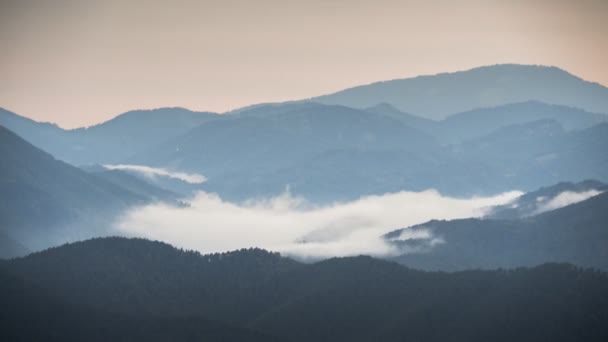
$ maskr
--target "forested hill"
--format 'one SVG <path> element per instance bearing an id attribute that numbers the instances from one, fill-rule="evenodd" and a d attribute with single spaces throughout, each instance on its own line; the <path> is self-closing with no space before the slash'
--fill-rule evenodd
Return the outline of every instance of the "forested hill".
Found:
<path id="1" fill-rule="evenodd" d="M 150 342 L 173 341 L 207 341 L 212 342 L 279 341 L 270 335 L 213 322 L 200 317 L 132 316 L 105 312 L 67 303 L 54 298 L 39 288 L 26 283 L 21 278 L 2 273 L 0 277 L 0 302 L 3 306 L 0 316 L 0 340 L 5 341 L 20 342 L 39 341 L 76 342 L 84 340 L 94 342 L 121 341 L 146 341 Z"/>
<path id="2" fill-rule="evenodd" d="M 0 264 L 3 276 L 23 282 L 18 288 L 23 297 L 32 299 L 15 308 L 15 291 L 10 282 L 2 282 L 2 303 L 16 312 L 33 311 L 34 315 L 10 314 L 2 321 L 9 329 L 2 329 L 3 340 L 25 324 L 33 341 L 44 327 L 45 319 L 52 317 L 58 336 L 72 336 L 78 328 L 66 323 L 73 317 L 61 309 L 63 305 L 76 306 L 84 310 L 78 317 L 91 317 L 79 338 L 85 338 L 106 321 L 93 319 L 97 312 L 132 318 L 145 323 L 152 317 L 163 322 L 179 322 L 194 317 L 217 326 L 231 326 L 238 332 L 255 331 L 289 341 L 398 341 L 409 340 L 432 341 L 574 341 L 606 341 L 608 333 L 608 276 L 602 272 L 582 269 L 566 264 L 551 264 L 513 270 L 471 271 L 451 273 L 417 271 L 389 262 L 366 257 L 336 258 L 312 264 L 302 264 L 263 250 L 252 249 L 220 254 L 206 255 L 180 250 L 163 243 L 137 239 L 101 238 L 62 246 Z M 143 323 L 117 325 L 128 337 L 136 329 L 156 329 Z M 29 295 L 29 290 L 48 294 L 49 300 Z M 189 336 L 177 335 L 173 340 L 191 340 Z"/>
<path id="3" fill-rule="evenodd" d="M 582 266 L 608 270 L 608 233 L 606 222 L 608 222 L 608 191 L 583 201 L 528 217 L 507 219 L 495 218 L 473 218 L 444 221 L 434 220 L 407 228 L 394 231 L 386 235 L 387 240 L 404 249 L 413 249 L 428 248 L 426 253 L 409 253 L 398 256 L 394 260 L 405 265 L 422 269 L 451 271 L 478 268 L 489 269 L 501 267 L 506 268 L 550 262 L 567 262 Z M 400 239 L 400 235 L 404 233 L 426 232 L 444 243 L 428 246 L 429 239 Z M 576 188 L 575 185 L 562 184 L 536 192 L 546 196 L 560 188 Z M 531 200 L 524 195 L 516 203 L 525 204 Z M 594 182 L 584 182 L 577 185 L 583 189 Z"/>

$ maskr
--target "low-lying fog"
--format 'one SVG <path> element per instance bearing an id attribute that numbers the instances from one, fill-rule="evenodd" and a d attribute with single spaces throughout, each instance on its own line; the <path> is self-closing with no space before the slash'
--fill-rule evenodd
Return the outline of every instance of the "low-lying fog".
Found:
<path id="1" fill-rule="evenodd" d="M 465 199 L 445 197 L 433 190 L 419 192 L 402 192 L 364 197 L 355 201 L 324 206 L 316 206 L 300 198 L 294 197 L 288 193 L 270 199 L 246 201 L 243 205 L 224 201 L 215 194 L 199 193 L 190 201 L 190 207 L 178 208 L 162 204 L 149 205 L 129 211 L 114 225 L 120 234 L 143 237 L 163 241 L 183 248 L 197 250 L 203 253 L 220 252 L 252 247 L 259 247 L 300 258 L 321 258 L 364 254 L 378 256 L 388 256 L 400 253 L 394 247 L 384 242 L 381 236 L 389 231 L 425 222 L 432 219 L 452 219 L 482 216 L 488 207 L 507 203 L 519 196 L 522 192 L 514 191 L 490 197 L 477 197 Z"/>

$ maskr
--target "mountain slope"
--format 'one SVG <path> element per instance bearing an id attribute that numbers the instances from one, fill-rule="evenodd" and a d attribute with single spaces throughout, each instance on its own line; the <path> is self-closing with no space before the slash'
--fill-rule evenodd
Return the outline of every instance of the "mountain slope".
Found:
<path id="1" fill-rule="evenodd" d="M 439 138 L 435 132 L 438 128 L 439 124 L 437 121 L 428 119 L 421 117 L 408 113 L 403 112 L 396 108 L 390 104 L 386 103 L 380 103 L 380 104 L 364 109 L 368 112 L 393 118 L 411 127 L 421 130 L 421 131 L 435 135 L 436 138 Z"/>
<path id="2" fill-rule="evenodd" d="M 291 341 L 393 341 L 414 340 L 437 341 L 506 341 L 571 340 L 602 341 L 608 336 L 605 320 L 608 316 L 608 278 L 605 274 L 561 264 L 549 264 L 534 268 L 505 271 L 469 271 L 450 274 L 415 271 L 390 262 L 364 257 L 333 259 L 309 265 L 300 264 L 260 250 L 246 250 L 216 255 L 202 255 L 178 250 L 161 243 L 132 239 L 106 238 L 71 244 L 1 264 L 0 271 L 23 280 L 27 286 L 38 287 L 64 304 L 77 303 L 90 310 L 100 309 L 117 317 L 128 311 L 132 317 L 155 317 L 162 321 L 177 320 L 196 311 L 200 319 L 252 329 Z M 40 326 L 29 324 L 30 331 L 40 331 Z M 16 324 L 24 322 L 18 317 Z"/>
<path id="3" fill-rule="evenodd" d="M 180 195 L 152 184 L 127 172 L 120 170 L 109 170 L 102 168 L 88 168 L 91 169 L 90 173 L 99 178 L 116 185 L 133 193 L 149 199 L 155 202 L 162 202 L 178 204 Z"/>
<path id="4" fill-rule="evenodd" d="M 0 108 L 0 124 L 13 131 L 36 146 L 64 161 L 77 165 L 84 164 L 94 164 L 117 163 L 143 149 L 147 149 L 168 139 L 180 135 L 205 122 L 216 119 L 219 115 L 207 112 L 195 112 L 180 108 L 162 108 L 151 110 L 139 110 L 127 112 L 107 121 L 91 127 L 68 130 L 64 130 L 54 125 L 34 121 Z"/>
<path id="5" fill-rule="evenodd" d="M 0 108 L 0 125 L 23 137 L 35 146 L 48 152 L 69 151 L 71 143 L 66 135 L 66 131 L 59 127 L 51 123 L 37 122 L 2 108 Z"/>
<path id="6" fill-rule="evenodd" d="M 2 159 L 0 166 L 0 231 L 29 249 L 35 250 L 62 242 L 94 236 L 105 232 L 114 215 L 131 206 L 149 203 L 151 198 L 133 192 L 60 161 L 33 146 L 6 128 L 0 126 L 0 155 Z"/>
<path id="7" fill-rule="evenodd" d="M 252 318 L 256 311 L 266 306 L 269 294 L 258 293 L 258 287 L 269 281 L 278 274 L 302 267 L 299 263 L 259 249 L 243 250 L 229 253 L 206 255 L 177 249 L 165 243 L 144 240 L 112 237 L 95 239 L 61 246 L 10 261 L 8 265 L 19 275 L 53 295 L 73 304 L 86 305 L 101 311 L 130 315 L 145 314 L 183 317 L 200 316 L 222 320 L 231 323 L 240 323 Z"/>
<path id="8" fill-rule="evenodd" d="M 606 290 L 601 276 L 579 273 L 568 265 L 545 265 L 532 269 L 521 269 L 514 271 L 471 271 L 452 274 L 428 273 L 401 268 L 397 265 L 365 257 L 331 259 L 300 270 L 296 274 L 284 275 L 280 286 L 294 289 L 295 295 L 281 305 L 260 317 L 252 326 L 260 330 L 279 336 L 290 337 L 296 341 L 326 341 L 337 340 L 360 341 L 405 341 L 412 340 L 435 341 L 531 341 L 535 340 L 602 339 L 606 333 L 601 322 L 605 316 Z M 586 299 L 577 297 L 588 290 Z M 543 328 L 534 328 L 534 321 Z M 587 326 L 589 330 L 581 331 L 582 326 Z"/>
<path id="9" fill-rule="evenodd" d="M 470 111 L 454 114 L 439 122 L 433 133 L 441 141 L 454 143 L 478 138 L 508 126 L 542 120 L 556 120 L 566 131 L 582 130 L 608 121 L 608 115 L 587 112 L 576 108 L 547 104 L 535 101 L 509 104 L 496 107 L 475 109 Z"/>
<path id="10" fill-rule="evenodd" d="M 427 269 L 456 270 L 475 268 L 488 268 L 529 266 L 545 262 L 570 262 L 578 265 L 608 270 L 608 229 L 606 229 L 608 221 L 608 193 L 603 193 L 581 202 L 534 216 L 521 219 L 467 219 L 447 221 L 432 221 L 408 228 L 397 230 L 386 235 L 387 240 L 402 248 L 416 252 L 398 256 L 395 260 L 408 266 Z M 420 239 L 411 237 L 428 235 L 432 236 Z"/>
<path id="11" fill-rule="evenodd" d="M 594 179 L 604 182 L 608 181 L 608 159 L 606 159 L 605 148 L 608 144 L 608 123 L 604 123 L 582 130 L 567 132 L 556 120 L 540 120 L 533 122 L 504 127 L 483 137 L 466 141 L 454 148 L 455 157 L 470 165 L 488 165 L 500 192 L 510 189 L 532 190 L 548 184 L 589 179 Z"/>
<path id="12" fill-rule="evenodd" d="M 245 329 L 228 326 L 197 317 L 160 317 L 140 315 L 136 317 L 124 315 L 111 314 L 86 307 L 66 303 L 50 295 L 20 278 L 0 272 L 0 301 L 4 309 L 0 314 L 0 338 L 4 341 L 81 341 L 85 339 L 89 341 L 211 341 L 274 341 L 278 340 L 271 336 Z"/>
<path id="13" fill-rule="evenodd" d="M 490 133 L 455 144 L 441 146 L 435 139 L 384 114 L 364 113 L 347 108 L 297 104 L 293 112 L 281 106 L 271 108 L 279 114 L 264 113 L 261 106 L 254 107 L 255 113 L 248 115 L 246 111 L 207 123 L 146 153 L 139 154 L 128 162 L 204 174 L 209 179 L 201 188 L 220 194 L 224 199 L 235 200 L 278 195 L 288 187 L 293 193 L 320 202 L 351 200 L 366 195 L 407 190 L 416 191 L 434 188 L 446 195 L 461 196 L 488 195 L 515 189 L 532 190 L 548 184 L 586 179 L 608 180 L 608 166 L 603 149 L 608 143 L 607 122 L 583 129 L 566 130 L 557 119 L 543 119 L 494 128 L 492 124 L 470 135 Z M 533 104 L 524 107 L 556 108 L 556 113 L 562 113 L 562 107 Z M 577 111 L 566 110 L 567 116 L 576 115 Z M 504 122 L 519 122 L 520 116 Z M 457 124 L 466 128 L 470 120 Z"/>
<path id="14" fill-rule="evenodd" d="M 207 112 L 195 112 L 182 108 L 159 108 L 161 109 L 131 111 L 120 115 L 110 120 L 91 127 L 72 130 L 68 132 L 71 140 L 74 141 L 69 161 L 76 164 L 109 163 L 118 163 L 136 153 L 161 143 L 169 139 L 183 134 L 201 124 L 219 118 L 218 114 Z"/>
<path id="15" fill-rule="evenodd" d="M 344 151 L 370 153 L 397 150 L 406 158 L 419 161 L 439 147 L 430 135 L 405 125 L 394 119 L 345 107 L 295 103 L 297 104 L 273 105 L 266 111 L 263 106 L 254 107 L 251 111 L 244 111 L 228 115 L 224 118 L 206 123 L 177 138 L 130 159 L 129 163 L 163 167 L 204 174 L 209 180 L 205 184 L 206 189 L 219 192 L 229 198 L 274 195 L 281 192 L 289 185 L 296 185 L 303 179 L 298 175 L 289 176 L 283 170 L 294 168 L 328 154 Z M 323 180 L 316 177 L 311 180 L 322 184 Z M 312 190 L 305 195 L 317 196 Z M 253 191 L 244 191 L 247 186 Z M 277 173 L 282 176 L 274 178 Z"/>
<path id="16" fill-rule="evenodd" d="M 389 104 L 384 103 L 365 109 L 369 112 L 390 117 L 400 121 L 407 125 L 418 129 L 433 136 L 440 142 L 446 144 L 456 144 L 482 137 L 509 126 L 525 124 L 542 120 L 553 120 L 559 123 L 566 131 L 573 131 L 586 129 L 596 125 L 608 122 L 608 115 L 588 112 L 580 109 L 565 106 L 548 104 L 537 101 L 528 101 L 520 103 L 511 103 L 494 107 L 482 108 L 477 108 L 469 111 L 453 114 L 440 121 L 431 120 L 403 112 Z"/>
<path id="17" fill-rule="evenodd" d="M 389 103 L 404 112 L 413 113 L 428 119 L 442 119 L 451 114 L 483 107 L 492 107 L 506 104 L 535 100 L 547 103 L 581 108 L 591 112 L 608 113 L 608 88 L 599 84 L 585 81 L 556 67 L 507 64 L 475 68 L 471 70 L 380 82 L 356 87 L 340 91 L 336 93 L 313 98 L 312 101 L 328 104 L 337 104 L 357 108 L 367 108 L 382 103 Z"/>

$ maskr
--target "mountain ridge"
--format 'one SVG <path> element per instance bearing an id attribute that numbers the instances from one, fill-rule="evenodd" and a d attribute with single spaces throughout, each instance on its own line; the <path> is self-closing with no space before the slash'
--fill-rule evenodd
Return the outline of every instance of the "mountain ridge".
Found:
<path id="1" fill-rule="evenodd" d="M 511 64 L 501 64 L 490 66 L 484 66 L 462 71 L 377 82 L 341 90 L 334 93 L 311 98 L 307 100 L 330 104 L 341 104 L 356 108 L 365 108 L 384 102 L 388 102 L 400 110 L 431 119 L 443 118 L 450 114 L 478 108 L 531 100 L 538 100 L 546 103 L 567 105 L 588 110 L 593 112 L 608 113 L 608 88 L 600 84 L 586 81 L 560 68 L 535 65 Z"/>
<path id="2" fill-rule="evenodd" d="M 5 127 L 0 126 L 0 153 L 3 161 L 0 165 L 0 232 L 4 232 L 8 237 L 31 250 L 37 250 L 57 243 L 94 236 L 96 234 L 106 234 L 111 222 L 117 214 L 130 207 L 149 203 L 154 201 L 152 186 L 139 187 L 140 190 L 133 191 L 123 187 L 117 182 L 99 177 L 57 159 L 50 154 L 39 149 Z M 161 191 L 157 193 L 169 196 Z"/>
<path id="3" fill-rule="evenodd" d="M 579 337 L 582 330 L 587 341 L 601 341 L 608 333 L 602 318 L 608 314 L 608 276 L 603 273 L 566 264 L 546 264 L 536 267 L 507 270 L 454 272 L 427 272 L 410 269 L 392 262 L 366 257 L 335 258 L 312 264 L 300 264 L 262 250 L 244 250 L 222 254 L 204 255 L 179 250 L 166 244 L 138 239 L 104 238 L 70 244 L 27 257 L 0 263 L 0 275 L 17 276 L 30 286 L 37 286 L 65 304 L 77 302 L 84 308 L 99 309 L 116 317 L 129 313 L 133 317 L 156 317 L 163 320 L 194 317 L 291 341 L 382 341 L 422 340 L 431 341 L 462 340 L 477 341 L 542 340 L 567 341 Z M 23 318 L 8 319 L 10 329 L 0 329 L 0 335 L 23 323 Z M 6 299 L 6 291 L 0 291 L 0 298 Z M 431 329 L 439 325 L 443 329 Z"/>
<path id="4" fill-rule="evenodd" d="M 406 228 L 396 230 L 384 235 L 387 241 L 405 250 L 409 249 L 420 252 L 404 254 L 391 259 L 408 266 L 430 270 L 440 270 L 451 271 L 469 269 L 478 269 L 509 268 L 535 265 L 546 262 L 569 262 L 580 266 L 608 270 L 608 257 L 605 246 L 608 241 L 608 231 L 604 225 L 608 220 L 608 215 L 605 210 L 608 206 L 608 192 L 604 192 L 584 200 L 560 208 L 521 218 L 504 217 L 472 218 L 452 220 L 434 220 Z M 432 238 L 410 238 L 417 232 L 423 232 Z"/>

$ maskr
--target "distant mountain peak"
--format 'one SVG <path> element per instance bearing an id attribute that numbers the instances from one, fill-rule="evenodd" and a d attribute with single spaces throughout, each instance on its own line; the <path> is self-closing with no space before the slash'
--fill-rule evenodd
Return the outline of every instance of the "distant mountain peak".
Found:
<path id="1" fill-rule="evenodd" d="M 608 113 L 608 88 L 597 83 L 589 82 L 562 69 L 552 66 L 512 64 L 489 65 L 462 71 L 383 81 L 349 88 L 338 92 L 309 99 L 313 101 L 328 104 L 340 104 L 356 108 L 368 108 L 381 103 L 388 103 L 403 112 L 416 114 L 429 119 L 441 119 L 451 114 L 482 107 L 490 107 L 517 102 L 534 101 L 570 106 L 600 113 Z"/>
<path id="2" fill-rule="evenodd" d="M 172 120 L 182 120 L 186 118 L 190 119 L 198 117 L 204 118 L 206 117 L 218 115 L 218 113 L 193 111 L 182 107 L 159 107 L 161 108 L 147 109 L 141 109 L 131 110 L 116 116 L 106 121 L 92 126 L 75 129 L 76 130 L 89 130 L 121 122 L 138 121 L 143 125 L 147 122 L 142 120 L 148 120 L 152 118 L 157 119 L 165 118 Z"/>

